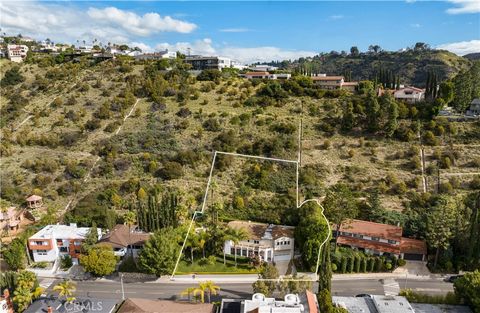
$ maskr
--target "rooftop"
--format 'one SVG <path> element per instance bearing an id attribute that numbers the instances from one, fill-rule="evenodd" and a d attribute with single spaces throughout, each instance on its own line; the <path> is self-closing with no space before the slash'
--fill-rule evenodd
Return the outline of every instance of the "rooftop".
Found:
<path id="1" fill-rule="evenodd" d="M 365 297 L 345 297 L 333 296 L 332 299 L 333 303 L 340 307 L 346 308 L 351 313 L 414 313 L 413 308 L 405 297 L 397 296 L 371 295 L 371 298 Z"/>
<path id="2" fill-rule="evenodd" d="M 313 75 L 312 80 L 317 81 L 327 81 L 340 80 L 344 78 L 343 76 L 314 76 Z"/>
<path id="3" fill-rule="evenodd" d="M 242 228 L 246 230 L 249 235 L 251 240 L 269 239 L 273 239 L 275 240 L 281 237 L 288 237 L 293 238 L 294 227 L 292 226 L 278 225 L 262 223 L 247 221 L 242 221 L 238 220 L 236 221 L 232 221 L 228 223 L 229 227 L 236 229 Z"/>
<path id="4" fill-rule="evenodd" d="M 400 242 L 402 235 L 402 228 L 398 226 L 391 225 L 353 219 L 351 219 L 341 225 L 340 231 L 360 234 L 373 237 L 376 237 L 393 240 Z"/>
<path id="5" fill-rule="evenodd" d="M 427 253 L 427 246 L 425 241 L 421 240 L 402 237 L 401 240 L 400 247 L 400 251 L 403 253 L 418 254 L 422 254 L 426 255 Z"/>
<path id="6" fill-rule="evenodd" d="M 185 303 L 166 300 L 151 300 L 135 298 L 129 298 L 121 305 L 117 312 L 118 313 L 155 313 L 159 312 L 166 313 L 212 313 L 214 308 L 214 304 L 200 303 L 196 304 L 190 303 Z"/>
<path id="7" fill-rule="evenodd" d="M 29 202 L 42 200 L 42 197 L 37 195 L 32 195 L 28 197 L 27 196 L 26 201 L 28 201 Z"/>
<path id="8" fill-rule="evenodd" d="M 58 225 L 48 225 L 43 228 L 35 234 L 28 239 L 49 239 L 53 238 L 72 239 L 84 239 L 89 232 L 90 228 L 86 227 L 77 227 L 76 224 L 65 225 L 61 225 L 57 224 Z M 99 236 L 102 230 L 98 229 Z"/>
<path id="9" fill-rule="evenodd" d="M 64 301 L 59 300 L 55 297 L 45 297 L 37 300 L 32 303 L 23 313 L 43 313 L 47 312 L 49 306 L 52 308 L 54 313 L 86 313 L 90 312 L 101 313 L 110 313 L 114 312 L 115 307 L 118 301 L 113 299 L 97 299 L 93 298 L 83 299 L 75 299 L 73 303 L 69 304 L 64 304 Z"/>
<path id="10" fill-rule="evenodd" d="M 100 242 L 107 243 L 117 248 L 121 248 L 126 247 L 130 245 L 142 245 L 150 238 L 150 234 L 145 232 L 137 231 L 133 227 L 131 233 L 129 226 L 122 224 L 117 224 L 114 228 L 100 239 Z"/>

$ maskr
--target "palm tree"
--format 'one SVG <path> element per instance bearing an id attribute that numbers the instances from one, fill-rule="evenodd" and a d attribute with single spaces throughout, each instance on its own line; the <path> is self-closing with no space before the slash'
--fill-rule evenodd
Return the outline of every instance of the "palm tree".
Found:
<path id="1" fill-rule="evenodd" d="M 131 229 L 134 224 L 135 226 L 136 220 L 136 215 L 134 211 L 129 211 L 125 213 L 123 217 L 125 226 L 126 225 L 128 225 L 129 229 L 129 242 L 127 247 L 130 247 L 130 250 L 132 258 L 133 258 L 133 250 L 131 246 Z"/>
<path id="2" fill-rule="evenodd" d="M 199 238 L 197 234 L 193 232 L 188 236 L 187 240 L 186 245 L 190 250 L 191 258 L 191 262 L 193 265 L 194 259 L 194 251 L 198 248 L 199 244 Z"/>
<path id="3" fill-rule="evenodd" d="M 234 245 L 235 266 L 237 266 L 237 251 L 236 247 L 239 242 L 243 240 L 245 240 L 249 238 L 249 234 L 247 232 L 244 228 L 228 228 L 226 232 L 226 237 L 225 235 L 226 240 L 231 240 L 234 244 Z"/>
<path id="4" fill-rule="evenodd" d="M 204 281 L 206 282 L 200 284 L 203 284 L 205 289 L 208 290 L 208 301 L 210 304 L 211 300 L 211 295 L 217 295 L 220 288 L 219 286 L 215 285 L 213 281 Z"/>
<path id="5" fill-rule="evenodd" d="M 19 312 L 22 312 L 31 304 L 33 299 L 32 294 L 30 290 L 26 288 L 16 288 L 15 292 L 14 290 L 14 294 L 13 301 L 17 304 Z"/>
<path id="6" fill-rule="evenodd" d="M 65 297 L 68 303 L 72 301 L 76 298 L 72 296 L 74 295 L 73 294 L 76 290 L 76 285 L 73 281 L 69 280 L 65 280 L 55 286 L 54 286 L 53 290 L 58 293 L 59 298 L 60 297 Z"/>
<path id="7" fill-rule="evenodd" d="M 189 287 L 187 288 L 182 291 L 180 295 L 183 296 L 187 295 L 188 296 L 188 300 L 191 301 L 191 295 L 195 292 L 196 288 L 197 287 Z"/>
<path id="8" fill-rule="evenodd" d="M 196 288 L 195 289 L 193 293 L 195 297 L 199 292 L 200 296 L 201 303 L 204 303 L 205 293 L 207 290 L 207 285 L 204 283 L 199 283 L 199 286 Z"/>

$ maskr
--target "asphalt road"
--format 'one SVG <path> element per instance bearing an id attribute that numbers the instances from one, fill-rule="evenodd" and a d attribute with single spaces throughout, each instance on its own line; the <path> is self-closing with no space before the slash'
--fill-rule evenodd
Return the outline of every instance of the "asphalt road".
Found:
<path id="1" fill-rule="evenodd" d="M 379 294 L 383 294 L 392 288 L 386 285 L 396 286 L 397 291 L 405 286 L 405 280 L 400 279 L 392 280 L 388 283 L 378 279 L 357 279 L 355 280 L 337 280 L 332 282 L 332 295 L 343 296 L 353 296 L 360 293 Z M 193 286 L 192 284 L 174 283 L 148 283 L 137 282 L 133 283 L 124 283 L 124 292 L 126 298 L 167 299 L 174 299 L 178 298 L 182 290 Z M 78 281 L 75 295 L 79 297 L 122 299 L 122 291 L 120 282 L 86 281 Z M 439 279 L 429 279 L 427 280 L 407 280 L 407 287 L 419 292 L 431 294 L 443 294 L 449 291 L 453 291 L 452 284 L 444 282 Z M 219 296 L 230 298 L 242 298 L 249 297 L 253 291 L 250 283 L 218 283 L 221 289 Z M 51 294 L 53 286 L 60 281 L 54 281 L 46 291 Z"/>

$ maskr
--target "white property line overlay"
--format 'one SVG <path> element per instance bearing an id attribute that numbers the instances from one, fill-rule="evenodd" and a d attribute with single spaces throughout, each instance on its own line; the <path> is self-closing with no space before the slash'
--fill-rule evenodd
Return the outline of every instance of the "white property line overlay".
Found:
<path id="1" fill-rule="evenodd" d="M 320 244 L 317 259 L 315 274 L 315 278 L 317 278 L 320 262 L 321 252 L 324 245 L 330 238 L 331 234 L 331 228 L 329 222 L 324 213 L 324 209 L 318 199 L 309 199 L 305 200 L 301 203 L 299 203 L 299 176 L 300 154 L 300 147 L 301 133 L 299 129 L 298 140 L 299 138 L 299 147 L 297 156 L 297 160 L 292 160 L 276 158 L 258 156 L 227 152 L 219 151 L 215 151 L 213 157 L 206 189 L 203 200 L 201 211 L 195 211 L 190 222 L 189 226 L 178 257 L 173 271 L 170 280 L 174 280 L 175 274 L 180 261 L 189 235 L 195 220 L 197 214 L 203 214 L 205 209 L 210 185 L 216 159 L 218 154 L 237 156 L 241 157 L 258 159 L 272 161 L 290 163 L 296 164 L 296 198 L 297 210 L 304 204 L 310 202 L 314 202 L 320 206 L 322 215 L 326 222 L 328 229 L 327 235 L 324 241 Z M 292 281 L 315 281 L 316 279 L 304 280 L 306 279 L 294 279 L 288 276 L 287 280 Z M 263 279 L 259 278 L 256 280 L 271 281 L 280 281 L 283 279 Z"/>

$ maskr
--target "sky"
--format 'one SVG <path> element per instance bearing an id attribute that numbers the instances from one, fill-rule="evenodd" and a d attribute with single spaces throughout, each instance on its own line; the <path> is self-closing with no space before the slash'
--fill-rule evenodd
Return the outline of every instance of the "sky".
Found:
<path id="1" fill-rule="evenodd" d="M 291 59 L 315 55 L 321 52 L 349 50 L 352 45 L 365 52 L 370 44 L 378 44 L 384 49 L 393 51 L 412 46 L 417 42 L 425 42 L 436 48 L 445 49 L 461 55 L 480 51 L 480 0 L 417 1 L 413 0 L 399 1 L 243 1 L 103 1 L 31 1 L 25 2 L 0 0 L 0 31 L 12 35 L 20 34 L 40 40 L 48 38 L 54 41 L 75 44 L 84 40 L 90 44 L 95 39 L 102 43 L 123 43 L 138 47 L 147 52 L 166 49 L 184 52 L 189 48 L 192 54 L 216 55 L 228 57 L 244 63 Z"/>

